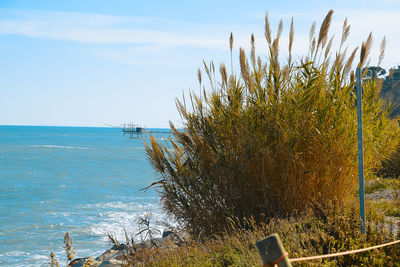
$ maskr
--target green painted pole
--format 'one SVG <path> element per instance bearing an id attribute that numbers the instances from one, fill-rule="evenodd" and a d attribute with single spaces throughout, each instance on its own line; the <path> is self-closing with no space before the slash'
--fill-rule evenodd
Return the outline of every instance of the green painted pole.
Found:
<path id="1" fill-rule="evenodd" d="M 363 150 L 363 138 L 362 115 L 362 92 L 361 77 L 361 73 L 360 68 L 356 68 L 356 84 L 357 106 L 357 115 L 358 137 L 358 150 L 359 172 L 359 189 L 360 209 L 361 227 L 361 231 L 364 235 L 365 231 L 365 200 L 364 177 L 364 173 Z"/>

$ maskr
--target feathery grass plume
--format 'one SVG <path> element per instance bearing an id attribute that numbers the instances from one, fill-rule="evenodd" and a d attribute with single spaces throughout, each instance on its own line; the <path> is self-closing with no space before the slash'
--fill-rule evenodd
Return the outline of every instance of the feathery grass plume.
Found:
<path id="1" fill-rule="evenodd" d="M 313 59 L 314 63 L 316 60 L 319 48 L 323 49 L 326 44 L 328 36 L 328 33 L 331 21 L 332 13 L 333 15 L 333 10 L 330 10 L 326 16 L 324 20 L 321 25 L 317 42 Z M 321 58 L 321 53 L 320 56 Z"/>
<path id="2" fill-rule="evenodd" d="M 278 61 L 279 53 L 279 40 L 281 36 L 283 29 L 283 22 L 281 19 L 278 26 L 277 35 L 272 44 L 272 50 L 270 51 L 272 60 L 271 65 L 273 69 L 277 72 L 279 68 L 279 59 Z"/>
<path id="3" fill-rule="evenodd" d="M 314 37 L 312 41 L 310 44 L 310 59 L 316 50 L 316 40 Z"/>
<path id="4" fill-rule="evenodd" d="M 378 65 L 379 67 L 384 57 L 384 53 L 386 45 L 386 37 L 384 37 L 381 43 L 380 48 L 380 53 L 379 58 Z"/>
<path id="5" fill-rule="evenodd" d="M 353 70 L 350 72 L 350 82 L 351 84 L 354 83 L 355 78 L 355 74 Z"/>
<path id="6" fill-rule="evenodd" d="M 216 79 L 213 79 L 213 64 L 210 63 L 209 67 L 203 59 L 203 63 L 204 69 L 207 75 L 208 79 L 210 83 L 210 87 L 211 86 L 213 90 L 214 88 L 214 80 Z"/>
<path id="7" fill-rule="evenodd" d="M 227 75 L 226 68 L 225 64 L 221 63 L 220 66 L 220 72 L 222 80 L 222 85 L 225 86 L 227 85 Z"/>
<path id="8" fill-rule="evenodd" d="M 346 63 L 343 70 L 344 76 L 347 76 L 351 69 L 353 61 L 354 61 L 355 56 L 358 49 L 358 47 L 356 47 L 351 54 Z"/>
<path id="9" fill-rule="evenodd" d="M 210 70 L 205 61 L 203 59 L 203 65 L 207 75 L 209 78 L 211 75 Z"/>
<path id="10" fill-rule="evenodd" d="M 243 48 L 239 48 L 239 59 L 241 71 L 243 79 L 247 80 L 247 75 L 248 69 L 246 65 L 246 57 L 245 52 Z"/>
<path id="11" fill-rule="evenodd" d="M 368 57 L 371 49 L 373 40 L 372 36 L 372 32 L 371 32 L 368 37 L 366 41 L 362 43 L 360 55 L 360 60 L 358 66 L 358 68 L 362 68 Z"/>
<path id="12" fill-rule="evenodd" d="M 277 39 L 279 40 L 283 30 L 283 22 L 284 21 L 280 20 L 277 31 L 277 35 L 276 39 Z"/>
<path id="13" fill-rule="evenodd" d="M 333 10 L 331 9 L 326 16 L 320 28 L 318 40 L 317 47 L 319 47 L 323 41 L 323 40 L 327 39 L 329 29 L 333 12 Z"/>
<path id="14" fill-rule="evenodd" d="M 259 57 L 258 55 L 257 60 L 258 71 L 262 73 L 263 71 L 262 61 L 260 55 Z"/>
<path id="15" fill-rule="evenodd" d="M 314 38 L 316 27 L 316 22 L 314 21 L 310 29 L 309 36 L 309 38 L 310 46 Z"/>
<path id="16" fill-rule="evenodd" d="M 244 80 L 246 85 L 250 88 L 250 82 L 249 69 L 247 61 L 245 54 L 245 52 L 243 48 L 240 48 L 240 53 L 239 57 L 240 61 L 241 74 L 243 79 Z"/>
<path id="17" fill-rule="evenodd" d="M 272 44 L 272 40 L 270 26 L 268 17 L 268 13 L 266 11 L 265 18 L 265 36 L 268 43 L 270 45 Z"/>
<path id="18" fill-rule="evenodd" d="M 203 88 L 203 92 L 202 90 L 204 102 L 208 103 L 208 97 L 204 86 Z"/>
<path id="19" fill-rule="evenodd" d="M 321 49 L 323 49 L 327 43 L 328 41 L 327 35 L 326 38 L 323 39 L 321 43 Z"/>
<path id="20" fill-rule="evenodd" d="M 347 18 L 346 18 L 343 25 L 342 31 L 342 35 L 341 39 L 340 48 L 341 48 L 347 39 L 350 33 L 350 25 L 348 25 Z"/>
<path id="21" fill-rule="evenodd" d="M 233 74 L 233 44 L 234 40 L 233 33 L 231 32 L 229 40 L 230 51 L 231 61 L 231 74 Z"/>
<path id="22" fill-rule="evenodd" d="M 211 61 L 210 66 L 211 71 L 213 76 L 213 84 L 217 83 L 216 82 L 215 70 L 215 66 L 213 61 Z"/>
<path id="23" fill-rule="evenodd" d="M 347 50 L 347 46 L 346 49 L 342 52 L 337 52 L 336 55 L 335 59 L 332 65 L 330 73 L 332 75 L 337 75 L 337 73 L 340 69 L 341 73 L 340 77 L 338 77 L 339 85 L 348 73 L 345 73 L 344 70 L 345 61 Z"/>
<path id="24" fill-rule="evenodd" d="M 233 33 L 231 32 L 229 40 L 229 43 L 231 54 L 233 50 L 233 44 L 234 38 L 233 37 Z"/>
<path id="25" fill-rule="evenodd" d="M 202 80 L 202 76 L 200 68 L 198 68 L 197 77 L 198 75 L 198 81 L 201 89 Z"/>
<path id="26" fill-rule="evenodd" d="M 325 49 L 325 51 L 324 58 L 327 59 L 331 49 L 334 37 L 334 34 L 330 39 Z"/>
<path id="27" fill-rule="evenodd" d="M 293 18 L 292 16 L 290 29 L 289 36 L 289 58 L 288 63 L 289 67 L 291 65 L 292 57 L 292 50 L 294 34 L 294 27 Z"/>
<path id="28" fill-rule="evenodd" d="M 250 56 L 252 63 L 253 67 L 255 67 L 256 63 L 255 48 L 255 40 L 254 33 L 252 33 L 251 36 L 251 47 Z"/>
<path id="29" fill-rule="evenodd" d="M 280 68 L 278 56 L 280 25 L 277 38 L 268 45 L 268 55 L 257 61 L 258 68 L 249 68 L 248 59 L 244 50 L 239 48 L 240 74 L 226 77 L 222 69 L 220 80 L 207 91 L 208 101 L 198 98 L 192 91 L 190 101 L 191 107 L 177 100 L 177 108 L 183 120 L 183 129 L 178 131 L 171 123 L 171 128 L 174 138 L 160 143 L 152 137 L 146 143 L 146 152 L 153 167 L 160 176 L 158 182 L 163 208 L 185 226 L 192 235 L 204 237 L 225 231 L 231 224 L 230 218 L 236 218 L 243 224 L 251 217 L 258 224 L 277 217 L 299 217 L 308 210 L 315 209 L 315 203 L 321 203 L 322 209 L 335 199 L 340 207 L 352 201 L 357 184 L 357 117 L 354 93 L 354 71 L 350 70 L 350 80 L 347 73 L 351 66 L 353 54 L 346 56 L 346 52 L 336 52 L 334 62 L 327 61 L 319 62 L 314 61 L 317 40 L 312 36 L 310 49 L 299 60 Z M 378 163 L 394 152 L 400 140 L 396 138 L 400 133 L 397 125 L 387 117 L 388 109 L 377 95 L 377 83 L 363 79 L 364 148 L 365 174 L 370 175 Z M 368 39 L 363 50 L 370 46 Z M 319 57 L 325 52 L 321 48 Z"/>

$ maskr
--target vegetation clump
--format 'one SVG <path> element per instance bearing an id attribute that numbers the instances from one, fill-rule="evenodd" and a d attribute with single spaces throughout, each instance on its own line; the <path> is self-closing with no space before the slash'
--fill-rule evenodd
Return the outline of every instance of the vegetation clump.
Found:
<path id="1" fill-rule="evenodd" d="M 279 45 L 284 25 L 281 20 L 275 37 L 271 32 L 267 15 L 265 19 L 265 36 L 268 44 L 266 60 L 256 54 L 254 34 L 251 38 L 251 50 L 248 56 L 240 47 L 240 74 L 228 73 L 224 64 L 219 66 L 220 78 L 217 82 L 214 63 L 204 64 L 204 70 L 209 81 L 209 91 L 204 84 L 203 74 L 199 69 L 198 76 L 202 94 L 190 93 L 190 101 L 177 100 L 177 106 L 184 123 L 184 130 L 177 130 L 171 122 L 171 127 L 174 137 L 164 143 L 158 142 L 152 136 L 146 145 L 146 152 L 153 166 L 159 175 L 159 179 L 153 186 L 159 186 L 164 209 L 179 221 L 184 223 L 191 234 L 207 236 L 228 229 L 232 218 L 238 218 L 241 223 L 248 217 L 259 223 L 274 217 L 298 216 L 317 202 L 324 206 L 333 201 L 341 205 L 353 197 L 357 180 L 357 129 L 355 81 L 352 68 L 358 49 L 357 47 L 348 54 L 345 45 L 351 26 L 345 21 L 338 51 L 331 53 L 333 40 L 328 33 L 333 11 L 330 10 L 316 35 L 316 23 L 311 26 L 308 52 L 297 60 L 293 59 L 292 50 L 294 38 L 293 19 L 290 27 L 288 57 L 284 64 L 279 57 Z M 379 96 L 381 84 L 377 79 L 363 79 L 362 84 L 364 89 L 363 106 L 365 173 L 369 174 L 379 166 L 380 162 L 393 153 L 398 143 L 398 126 L 387 117 L 391 106 L 384 106 Z M 361 69 L 365 66 L 372 44 L 371 33 L 361 47 L 358 65 Z M 230 39 L 231 54 L 233 50 L 233 35 Z M 384 45 L 382 45 L 380 61 L 383 57 Z"/>
<path id="2" fill-rule="evenodd" d="M 358 210 L 354 208 L 338 208 L 333 205 L 327 208 L 329 215 L 321 213 L 316 217 L 303 217 L 294 219 L 272 219 L 267 223 L 256 223 L 251 219 L 245 220 L 241 223 L 233 219 L 229 228 L 229 232 L 202 240 L 190 239 L 186 240 L 184 244 L 180 246 L 169 245 L 162 248 L 154 247 L 143 248 L 138 250 L 136 245 L 127 246 L 125 253 L 128 259 L 128 266 L 246 266 L 261 266 L 261 259 L 254 243 L 264 238 L 269 234 L 278 233 L 291 259 L 310 256 L 342 252 L 364 248 L 392 241 L 399 237 L 395 230 L 399 226 L 392 220 L 385 222 L 384 218 L 371 208 L 367 214 L 368 223 L 366 235 L 361 234 L 359 228 L 360 224 Z M 400 250 L 398 244 L 365 252 L 320 260 L 304 261 L 294 263 L 293 266 L 399 266 L 400 258 Z"/>

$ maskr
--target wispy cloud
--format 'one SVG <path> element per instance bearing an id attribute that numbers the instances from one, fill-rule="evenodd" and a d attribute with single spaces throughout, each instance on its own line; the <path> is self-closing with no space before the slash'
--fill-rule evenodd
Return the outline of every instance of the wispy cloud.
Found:
<path id="1" fill-rule="evenodd" d="M 53 12 L 29 10 L 25 11 L 5 9 L 0 9 L 0 34 L 7 34 L 28 36 L 34 38 L 61 40 L 92 44 L 125 44 L 133 46 L 122 51 L 118 49 L 94 49 L 92 54 L 112 60 L 141 64 L 153 62 L 142 55 L 163 54 L 175 48 L 179 49 L 183 47 L 228 50 L 228 37 L 230 32 L 234 31 L 235 41 L 235 47 L 249 47 L 250 33 L 255 32 L 257 49 L 260 53 L 266 50 L 266 45 L 263 35 L 263 24 L 255 28 L 253 24 L 234 25 L 216 24 L 211 25 L 206 22 L 199 24 L 183 21 L 177 21 L 160 18 L 146 17 L 116 16 L 112 15 L 65 12 Z M 370 31 L 373 31 L 376 48 L 381 39 L 386 35 L 388 42 L 384 64 L 391 66 L 396 64 L 396 58 L 400 58 L 398 28 L 397 24 L 400 12 L 394 9 L 361 9 L 341 8 L 335 10 L 331 33 L 335 35 L 339 42 L 343 20 L 347 16 L 351 25 L 351 32 L 348 44 L 350 48 L 360 45 Z M 308 29 L 313 19 L 318 19 L 301 9 L 298 13 L 269 13 L 274 26 L 281 17 L 286 22 L 284 36 L 289 27 L 290 19 L 293 15 L 295 22 L 295 53 L 302 55 L 308 46 Z M 261 21 L 264 17 L 265 13 L 257 13 L 248 16 Z M 373 61 L 378 56 L 379 48 L 372 52 Z M 319 11 L 321 21 L 317 21 L 318 24 L 322 22 L 323 14 Z M 283 36 L 282 47 L 287 45 Z"/>
<path id="2" fill-rule="evenodd" d="M 6 10 L 2 9 L 0 14 L 5 13 L 15 15 L 11 18 L 0 20 L 0 34 L 11 34 L 22 35 L 31 37 L 73 41 L 85 43 L 103 43 L 147 44 L 163 46 L 186 46 L 216 48 L 218 49 L 226 47 L 226 39 L 219 36 L 208 35 L 208 36 L 189 31 L 183 25 L 176 22 L 154 18 L 113 16 L 100 14 L 93 14 L 58 12 L 28 11 L 21 12 Z"/>

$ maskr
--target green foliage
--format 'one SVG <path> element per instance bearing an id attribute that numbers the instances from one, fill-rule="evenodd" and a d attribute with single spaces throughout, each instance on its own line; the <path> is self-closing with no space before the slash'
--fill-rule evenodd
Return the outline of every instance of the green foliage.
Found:
<path id="1" fill-rule="evenodd" d="M 400 176 L 400 146 L 391 156 L 388 160 L 384 161 L 381 168 L 379 169 L 378 174 L 383 177 L 399 178 Z"/>
<path id="2" fill-rule="evenodd" d="M 185 224 L 190 233 L 208 235 L 226 230 L 230 223 L 230 218 L 252 218 L 259 223 L 267 218 L 293 216 L 300 214 L 317 203 L 324 205 L 332 201 L 343 203 L 352 197 L 357 181 L 357 150 L 356 101 L 354 73 L 351 69 L 357 49 L 346 58 L 346 49 L 342 49 L 349 32 L 349 26 L 345 20 L 340 50 L 332 55 L 330 51 L 332 41 L 327 39 L 332 10 L 322 23 L 318 36 L 314 34 L 315 24 L 310 33 L 310 50 L 297 61 L 292 61 L 293 22 L 289 37 L 289 59 L 282 67 L 279 58 L 279 42 L 283 25 L 279 25 L 276 37 L 272 38 L 267 16 L 265 33 L 268 45 L 266 62 L 256 55 L 253 35 L 251 39 L 251 50 L 249 58 L 240 48 L 240 75 L 227 74 L 225 64 L 220 66 L 221 80 L 216 82 L 214 64 L 203 64 L 212 90 L 207 92 L 203 85 L 203 96 L 190 93 L 190 102 L 177 100 L 177 107 L 184 121 L 184 131 L 179 131 L 170 123 L 174 138 L 165 143 L 159 143 L 152 137 L 146 145 L 146 153 L 161 179 L 152 186 L 159 186 L 164 209 Z M 389 108 L 385 108 L 379 97 L 380 83 L 375 79 L 363 79 L 364 94 L 363 105 L 365 171 L 367 175 L 393 152 L 398 142 L 396 136 L 399 132 L 397 125 L 388 119 Z M 361 48 L 359 67 L 363 68 L 373 40 L 371 34 Z M 202 87 L 202 73 L 198 71 L 199 81 Z"/>
<path id="3" fill-rule="evenodd" d="M 365 189 L 365 193 L 368 194 L 378 191 L 382 190 L 393 189 L 395 190 L 400 188 L 400 180 L 398 179 L 393 179 L 387 178 L 377 177 L 373 179 L 369 181 L 368 181 L 367 185 Z"/>
<path id="4" fill-rule="evenodd" d="M 369 206 L 375 209 L 386 216 L 393 217 L 400 217 L 400 183 L 399 179 L 394 179 L 378 177 L 367 182 L 366 188 L 365 192 L 367 193 L 367 198 L 369 198 Z"/>
<path id="5" fill-rule="evenodd" d="M 392 217 L 400 217 L 400 209 L 398 205 L 399 204 L 397 201 L 383 200 L 379 200 L 381 201 L 376 201 L 371 204 L 377 209 L 380 210 L 384 213 L 384 215 Z"/>

